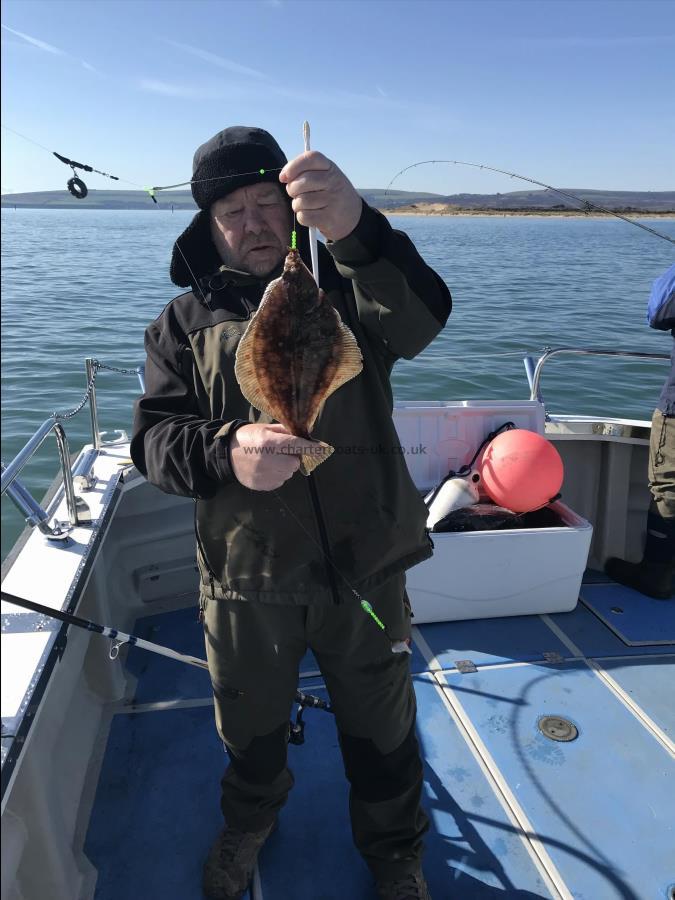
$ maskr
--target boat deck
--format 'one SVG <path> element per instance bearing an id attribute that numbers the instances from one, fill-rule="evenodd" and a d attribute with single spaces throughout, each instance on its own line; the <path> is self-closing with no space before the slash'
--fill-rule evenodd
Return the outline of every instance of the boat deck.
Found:
<path id="1" fill-rule="evenodd" d="M 501 898 L 575 898 L 579 900 L 658 900 L 671 897 L 675 880 L 675 782 L 672 765 L 675 724 L 675 603 L 654 601 L 591 574 L 585 579 L 577 609 L 568 613 L 423 625 L 415 628 L 412 667 L 418 702 L 418 734 L 425 765 L 425 806 L 432 820 L 424 868 L 435 900 Z M 198 900 L 203 859 L 222 821 L 219 806 L 219 779 L 227 760 L 215 730 L 208 673 L 131 647 L 126 668 L 137 680 L 134 696 L 114 709 L 84 850 L 99 871 L 96 899 Z M 262 851 L 250 900 L 366 900 L 375 896 L 372 879 L 351 841 L 347 791 L 333 717 L 319 710 L 306 711 L 306 744 L 289 747 L 289 763 L 297 779 L 276 831 Z M 134 633 L 185 652 L 204 657 L 203 635 L 195 607 L 139 618 Z M 538 730 L 538 720 L 547 715 L 565 717 L 579 730 L 571 742 L 552 741 Z M 326 696 L 315 659 L 308 653 L 301 668 L 301 690 Z M 461 673 L 467 659 L 476 671 Z"/>

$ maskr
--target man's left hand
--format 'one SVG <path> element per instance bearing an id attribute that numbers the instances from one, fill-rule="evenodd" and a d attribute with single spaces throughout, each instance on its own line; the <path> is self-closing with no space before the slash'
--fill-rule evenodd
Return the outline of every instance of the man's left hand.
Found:
<path id="1" fill-rule="evenodd" d="M 292 207 L 300 224 L 315 227 L 330 241 L 336 241 L 350 234 L 359 222 L 362 210 L 362 200 L 351 183 L 337 165 L 319 152 L 311 150 L 303 153 L 287 163 L 280 173 L 279 180 L 286 185 L 286 191 L 292 199 Z"/>

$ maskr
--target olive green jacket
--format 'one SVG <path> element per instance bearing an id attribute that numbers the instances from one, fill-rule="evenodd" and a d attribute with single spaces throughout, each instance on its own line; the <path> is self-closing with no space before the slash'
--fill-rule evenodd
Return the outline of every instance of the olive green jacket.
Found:
<path id="1" fill-rule="evenodd" d="M 243 398 L 233 371 L 237 346 L 261 298 L 265 283 L 224 267 L 193 291 L 175 298 L 146 331 L 146 392 L 136 404 L 131 454 L 136 466 L 162 491 L 195 497 L 198 557 L 203 589 L 218 597 L 296 604 L 341 602 L 355 590 L 360 594 L 432 555 L 432 545 L 425 527 L 427 509 L 408 472 L 392 418 L 393 401 L 390 377 L 394 361 L 419 354 L 443 328 L 451 309 L 450 293 L 441 278 L 426 265 L 406 235 L 392 229 L 385 217 L 364 203 L 360 224 L 348 237 L 320 246 L 320 284 L 358 341 L 363 357 L 363 371 L 327 399 L 311 435 L 334 446 L 335 453 L 308 477 L 297 472 L 276 491 L 253 491 L 239 484 L 232 471 L 228 455 L 229 436 L 242 424 L 271 421 Z M 307 257 L 303 233 L 302 256 Z"/>

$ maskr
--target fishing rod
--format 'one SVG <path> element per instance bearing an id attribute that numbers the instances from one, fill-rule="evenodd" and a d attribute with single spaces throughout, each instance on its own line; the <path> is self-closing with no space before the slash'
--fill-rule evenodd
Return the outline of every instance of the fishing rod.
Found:
<path id="1" fill-rule="evenodd" d="M 614 210 L 597 205 L 570 192 L 559 189 L 535 179 L 502 169 L 488 165 L 456 160 L 427 160 L 415 163 L 402 169 L 392 178 L 384 192 L 385 197 L 393 184 L 400 176 L 411 169 L 430 164 L 448 164 L 471 167 L 506 175 L 544 188 L 566 198 L 581 204 L 585 212 L 594 210 L 615 216 L 623 221 L 640 228 L 675 245 L 675 239 L 655 229 L 629 218 Z"/>
<path id="2" fill-rule="evenodd" d="M 72 160 L 54 151 L 53 155 L 62 162 L 71 167 L 74 176 L 67 182 L 67 186 L 70 193 L 78 199 L 84 199 L 88 193 L 87 187 L 83 180 L 77 176 L 76 169 L 99 174 L 110 179 L 119 181 L 119 177 L 98 170 L 87 164 L 83 164 Z"/>
<path id="3" fill-rule="evenodd" d="M 77 174 L 76 169 L 101 175 L 110 179 L 127 183 L 148 193 L 154 203 L 157 203 L 153 190 L 128 180 L 99 170 L 87 164 L 83 164 L 51 150 L 29 137 L 2 123 L 2 128 L 13 133 L 25 140 L 46 151 L 71 168 L 74 176 L 67 183 L 67 190 L 78 200 L 85 199 L 88 194 L 88 189 L 85 183 Z"/>
<path id="4" fill-rule="evenodd" d="M 471 167 L 502 174 L 546 189 L 560 196 L 580 204 L 585 212 L 596 211 L 616 217 L 674 245 L 675 239 L 666 234 L 628 217 L 616 211 L 593 203 L 570 192 L 559 189 L 536 179 L 489 165 L 456 160 L 425 160 L 403 167 L 391 180 L 384 191 L 385 198 L 394 182 L 402 175 L 411 169 L 430 164 L 447 164 Z M 125 182 L 146 192 L 155 204 L 158 204 L 155 193 L 207 181 L 222 180 L 236 176 L 224 176 L 188 181 L 169 185 L 145 187 L 134 182 L 114 176 L 84 164 L 79 163 L 50 150 L 32 139 L 2 123 L 2 127 L 55 156 L 73 169 L 73 176 L 67 184 L 69 192 L 79 199 L 84 199 L 88 193 L 85 183 L 76 175 L 75 168 L 93 172 L 112 179 Z M 309 125 L 305 121 L 303 128 L 305 143 L 305 150 L 309 149 Z M 277 169 L 257 170 L 261 175 Z M 314 254 L 311 261 L 314 265 Z M 257 174 L 253 172 L 244 174 Z"/>
<path id="5" fill-rule="evenodd" d="M 114 660 L 118 657 L 120 647 L 126 644 L 208 671 L 208 664 L 205 660 L 144 639 L 108 626 L 102 625 L 66 612 L 48 607 L 36 602 L 2 591 L 0 599 L 11 604 L 89 631 L 100 634 L 113 642 L 110 651 L 110 658 Z M 301 718 L 305 707 L 310 707 L 333 713 L 332 705 L 318 697 L 297 690 L 294 699 L 299 705 L 295 723 L 291 722 L 289 739 L 292 744 L 300 744 L 304 742 L 304 722 Z M 243 696 L 246 692 L 232 688 L 220 688 L 231 699 Z"/>

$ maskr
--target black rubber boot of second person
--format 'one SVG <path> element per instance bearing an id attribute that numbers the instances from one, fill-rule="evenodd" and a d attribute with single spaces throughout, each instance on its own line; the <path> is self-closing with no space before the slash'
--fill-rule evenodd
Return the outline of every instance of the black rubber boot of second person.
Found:
<path id="1" fill-rule="evenodd" d="M 613 581 L 631 588 L 645 595 L 656 599 L 667 600 L 672 598 L 672 582 L 674 571 L 673 565 L 668 563 L 658 563 L 644 560 L 639 563 L 631 563 L 619 558 L 610 558 L 605 565 L 605 572 Z"/>
<path id="2" fill-rule="evenodd" d="M 675 520 L 663 518 L 651 508 L 648 515 L 646 541 L 643 560 L 639 563 L 631 563 L 619 558 L 610 558 L 605 566 L 606 574 L 616 582 L 632 588 L 652 598 L 664 600 L 673 598 L 673 577 L 675 573 Z"/>

